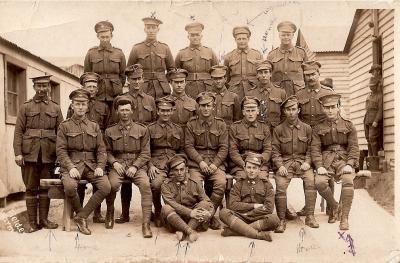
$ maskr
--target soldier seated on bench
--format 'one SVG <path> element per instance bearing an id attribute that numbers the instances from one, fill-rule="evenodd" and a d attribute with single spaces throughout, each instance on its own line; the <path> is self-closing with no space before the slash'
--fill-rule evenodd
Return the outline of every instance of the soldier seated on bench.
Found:
<path id="1" fill-rule="evenodd" d="M 101 203 L 110 192 L 111 187 L 107 177 L 104 174 L 107 156 L 105 146 L 100 128 L 98 124 L 88 119 L 86 115 L 90 95 L 88 91 L 83 89 L 78 89 L 71 92 L 69 97 L 72 101 L 72 108 L 74 112 L 72 117 L 61 123 L 58 130 L 56 146 L 56 154 L 61 166 L 60 171 L 62 178 L 61 178 L 64 188 L 65 196 L 71 204 L 73 210 L 76 214 L 74 220 L 77 225 L 80 232 L 87 235 L 92 234 L 87 225 L 87 218 Z M 80 178 L 86 179 L 97 187 L 98 191 L 95 192 L 84 207 L 82 208 L 77 191 L 78 183 Z"/>
<path id="2" fill-rule="evenodd" d="M 230 197 L 228 205 L 228 209 L 224 208 L 219 212 L 220 219 L 227 225 L 221 233 L 222 236 L 244 236 L 255 239 L 259 239 L 269 241 L 273 241 L 268 231 L 274 231 L 279 224 L 279 219 L 276 215 L 272 214 L 274 207 L 274 192 L 273 187 L 268 178 L 260 176 L 263 157 L 259 154 L 252 153 L 247 156 L 245 160 L 245 177 L 240 178 L 234 185 L 230 193 Z"/>
<path id="3" fill-rule="evenodd" d="M 163 221 L 163 225 L 172 232 L 176 231 L 178 240 L 188 239 L 191 243 L 198 239 L 197 229 L 200 228 L 204 230 L 208 228 L 211 218 L 214 213 L 214 206 L 207 195 L 205 194 L 201 181 L 189 177 L 189 174 L 187 166 L 187 159 L 185 155 L 181 154 L 177 154 L 169 160 L 168 165 L 170 170 L 169 177 L 163 183 L 161 187 L 161 193 L 165 203 L 161 211 L 161 217 Z"/>
<path id="4" fill-rule="evenodd" d="M 138 186 L 141 196 L 142 216 L 142 233 L 144 238 L 152 238 L 152 233 L 150 227 L 150 220 L 152 205 L 152 196 L 150 182 L 147 172 L 147 164 L 150 159 L 150 141 L 149 132 L 146 126 L 137 122 L 132 122 L 133 106 L 133 102 L 130 97 L 122 95 L 115 99 L 114 106 L 119 118 L 119 122 L 107 128 L 105 134 L 105 139 L 107 147 L 108 161 L 112 167 L 108 175 L 111 186 L 111 193 L 106 199 L 107 206 L 106 223 L 106 228 L 113 228 L 114 222 L 114 201 L 118 190 L 125 176 L 131 180 L 134 184 Z"/>

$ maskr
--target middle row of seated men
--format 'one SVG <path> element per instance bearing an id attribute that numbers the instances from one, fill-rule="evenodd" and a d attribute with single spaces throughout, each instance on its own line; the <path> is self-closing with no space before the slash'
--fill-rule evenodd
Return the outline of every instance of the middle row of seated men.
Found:
<path id="1" fill-rule="evenodd" d="M 210 198 L 212 207 L 197 210 L 185 209 L 184 198 L 182 194 L 177 201 L 187 218 L 207 218 L 211 228 L 220 228 L 215 213 L 222 201 L 226 185 L 226 171 L 230 172 L 239 182 L 250 175 L 245 159 L 253 153 L 262 154 L 258 167 L 261 171 L 258 177 L 269 182 L 267 178 L 270 158 L 272 153 L 272 162 L 279 176 L 275 176 L 277 192 L 276 199 L 278 218 L 275 232 L 284 232 L 286 225 L 286 189 L 292 177 L 301 177 L 305 181 L 306 215 L 306 224 L 311 227 L 318 227 L 314 214 L 316 191 L 314 176 L 311 167 L 311 127 L 298 119 L 300 103 L 306 99 L 312 100 L 309 96 L 299 94 L 285 98 L 281 98 L 282 104 L 275 102 L 278 106 L 273 114 L 279 114 L 279 119 L 274 126 L 269 116 L 271 105 L 263 105 L 257 97 L 247 95 L 240 103 L 232 92 L 233 102 L 224 100 L 224 95 L 229 93 L 224 88 L 225 67 L 214 67 L 211 73 L 216 83 L 214 92 L 201 92 L 195 101 L 185 95 L 185 83 L 186 71 L 178 69 L 168 73 L 174 93 L 156 101 L 141 91 L 142 76 L 143 72 L 140 65 L 134 65 L 125 71 L 128 77 L 129 93 L 116 97 L 110 118 L 99 106 L 93 109 L 97 80 L 94 73 L 86 73 L 81 77 L 84 88 L 72 92 L 70 96 L 72 101 L 69 118 L 60 125 L 57 140 L 57 154 L 61 167 L 61 173 L 66 195 L 70 199 L 73 208 L 77 213 L 75 220 L 81 233 L 90 234 L 86 220 L 90 213 L 106 198 L 107 208 L 105 223 L 107 228 L 112 228 L 114 223 L 114 199 L 123 179 L 129 177 L 140 189 L 143 218 L 142 232 L 144 237 L 151 237 L 150 220 L 153 201 L 154 207 L 154 221 L 158 227 L 165 221 L 179 226 L 167 198 L 163 190 L 178 172 L 174 173 L 170 163 L 176 153 L 186 153 L 188 161 L 184 163 L 189 169 L 189 178 L 195 182 L 211 183 L 211 188 L 206 191 Z M 83 208 L 77 192 L 77 178 L 86 177 L 98 189 Z M 232 213 L 222 208 L 219 218 L 229 226 L 233 225 L 231 230 L 236 233 L 253 232 L 250 237 L 271 240 L 269 235 L 248 230 L 243 232 L 244 227 L 231 218 Z M 326 89 L 327 93 L 323 96 L 315 99 L 321 109 L 323 97 L 337 107 L 338 97 L 330 90 Z M 120 218 L 123 223 L 129 221 L 129 200 L 122 200 L 122 214 Z M 318 73 L 319 64 L 314 62 L 304 64 L 306 74 Z M 336 222 L 337 202 L 325 195 L 335 209 L 330 215 L 330 222 Z M 197 235 L 194 231 L 178 228 L 190 240 L 195 240 Z M 256 69 L 270 72 L 271 64 L 263 61 Z M 105 118 L 107 121 L 96 121 L 99 125 L 91 121 L 91 114 Z M 252 202 L 257 194 L 265 195 L 256 189 L 250 193 Z M 346 228 L 348 212 L 345 218 L 341 217 L 341 228 Z M 102 176 L 107 161 L 109 165 L 108 177 Z M 281 121 L 281 106 L 286 118 L 278 127 Z M 162 210 L 161 193 L 166 204 Z M 266 209 L 263 202 L 263 207 L 253 204 L 259 210 Z M 316 154 L 321 154 L 321 149 L 313 149 Z M 315 86 L 321 88 L 314 76 Z M 321 190 L 326 191 L 325 184 L 321 184 Z M 229 235 L 229 229 L 223 231 L 224 235 Z M 115 123 L 109 127 L 102 123 Z"/>

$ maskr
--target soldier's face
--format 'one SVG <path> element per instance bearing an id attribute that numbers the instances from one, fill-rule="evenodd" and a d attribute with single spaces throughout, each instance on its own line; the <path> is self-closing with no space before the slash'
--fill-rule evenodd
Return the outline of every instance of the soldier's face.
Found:
<path id="1" fill-rule="evenodd" d="M 42 97 L 48 96 L 48 95 L 50 92 L 50 83 L 35 83 L 33 87 L 37 95 L 37 96 Z"/>
<path id="2" fill-rule="evenodd" d="M 318 82 L 319 84 L 319 76 L 320 76 L 318 72 L 316 71 L 310 74 L 304 74 L 304 77 L 307 84 L 308 82 L 308 85 L 313 86 L 317 84 Z"/>
<path id="3" fill-rule="evenodd" d="M 90 97 L 94 99 L 97 94 L 98 90 L 97 82 L 86 82 L 84 85 L 84 89 L 85 89 L 90 93 Z"/>
<path id="4" fill-rule="evenodd" d="M 249 39 L 249 38 L 247 34 L 238 34 L 235 36 L 235 40 L 238 48 L 240 49 L 244 49 L 248 47 Z"/>
<path id="5" fill-rule="evenodd" d="M 110 42 L 112 38 L 112 32 L 110 31 L 105 31 L 97 33 L 97 37 L 100 41 L 100 43 L 110 43 Z"/>
<path id="6" fill-rule="evenodd" d="M 156 39 L 157 34 L 159 30 L 159 27 L 156 25 L 147 24 L 146 26 L 145 24 L 144 32 L 146 33 L 147 37 L 147 39 L 152 40 Z"/>
<path id="7" fill-rule="evenodd" d="M 331 120 L 336 119 L 339 111 L 339 108 L 337 104 L 335 105 L 323 105 L 323 110 L 327 117 L 327 118 Z"/>
<path id="8" fill-rule="evenodd" d="M 189 40 L 191 45 L 195 45 L 196 46 L 201 44 L 202 34 L 200 33 L 190 33 L 188 34 L 188 38 Z"/>
<path id="9" fill-rule="evenodd" d="M 293 36 L 294 38 L 294 33 L 288 32 L 279 32 L 279 36 L 281 43 L 281 44 L 286 45 L 290 45 L 292 42 Z"/>
<path id="10" fill-rule="evenodd" d="M 257 117 L 259 113 L 259 108 L 257 107 L 244 107 L 244 109 L 242 111 L 243 115 L 248 122 L 252 122 L 256 121 Z"/>
<path id="11" fill-rule="evenodd" d="M 135 90 L 139 90 L 141 86 L 142 83 L 144 83 L 144 80 L 142 76 L 138 78 L 130 77 L 127 78 L 129 87 L 135 89 Z"/>
<path id="12" fill-rule="evenodd" d="M 222 89 L 225 85 L 226 81 L 226 78 L 224 77 L 212 77 L 213 82 L 214 86 L 218 89 Z"/>
<path id="13" fill-rule="evenodd" d="M 184 181 L 186 177 L 187 169 L 185 162 L 180 164 L 174 167 L 171 171 L 172 176 L 175 177 L 176 180 L 180 182 Z"/>
<path id="14" fill-rule="evenodd" d="M 203 104 L 200 104 L 199 106 L 199 110 L 200 114 L 204 117 L 208 117 L 211 116 L 213 109 L 213 103 L 214 103 L 212 100 L 211 102 Z"/>
<path id="15" fill-rule="evenodd" d="M 254 164 L 249 162 L 246 162 L 245 167 L 246 172 L 248 180 L 249 179 L 253 179 L 257 177 L 260 171 L 260 166 Z"/>
<path id="16" fill-rule="evenodd" d="M 185 91 L 186 81 L 185 79 L 173 79 L 172 81 L 171 79 L 171 84 L 174 92 L 177 94 L 181 94 Z"/>
<path id="17" fill-rule="evenodd" d="M 130 104 L 126 104 L 124 105 L 119 105 L 117 111 L 117 113 L 121 121 L 129 121 L 131 117 L 133 112 L 132 111 L 132 105 Z"/>
<path id="18" fill-rule="evenodd" d="M 71 106 L 73 110 L 75 116 L 76 114 L 79 117 L 81 117 L 86 114 L 86 113 L 88 109 L 88 100 L 82 101 L 73 100 Z"/>
<path id="19" fill-rule="evenodd" d="M 294 104 L 294 105 L 287 107 L 284 108 L 284 113 L 286 117 L 289 121 L 295 121 L 298 117 L 298 115 L 300 111 L 297 104 Z"/>
<path id="20" fill-rule="evenodd" d="M 158 108 L 158 110 L 157 112 L 159 117 L 161 121 L 165 122 L 169 122 L 174 111 L 174 109 L 172 108 Z"/>
<path id="21" fill-rule="evenodd" d="M 370 89 L 372 92 L 376 92 L 377 90 L 378 85 L 369 85 Z"/>
<path id="22" fill-rule="evenodd" d="M 271 78 L 271 71 L 267 69 L 265 69 L 257 71 L 257 77 L 260 82 L 264 84 L 269 83 Z"/>

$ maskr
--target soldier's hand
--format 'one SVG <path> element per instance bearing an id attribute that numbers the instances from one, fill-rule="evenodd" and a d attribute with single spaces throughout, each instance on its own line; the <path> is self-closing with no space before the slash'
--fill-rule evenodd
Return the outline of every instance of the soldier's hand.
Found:
<path id="1" fill-rule="evenodd" d="M 327 175 L 328 173 L 328 171 L 324 168 L 326 167 L 320 167 L 317 169 L 317 173 L 320 175 Z"/>
<path id="2" fill-rule="evenodd" d="M 151 166 L 149 170 L 149 174 L 150 180 L 154 180 L 156 178 L 157 174 L 161 173 L 160 172 L 160 171 L 157 167 L 153 166 Z"/>
<path id="3" fill-rule="evenodd" d="M 76 178 L 77 180 L 80 176 L 80 174 L 78 170 L 76 169 L 78 168 L 72 168 L 69 172 L 69 174 L 71 178 Z"/>
<path id="4" fill-rule="evenodd" d="M 300 169 L 301 167 L 301 170 L 305 171 L 309 169 L 310 169 L 310 164 L 306 162 L 305 162 L 301 165 Z"/>
<path id="5" fill-rule="evenodd" d="M 213 174 L 217 171 L 218 167 L 213 164 L 210 164 L 209 169 L 211 174 Z"/>
<path id="6" fill-rule="evenodd" d="M 15 161 L 18 166 L 24 166 L 24 159 L 22 155 L 18 155 L 16 156 L 15 157 Z"/>
<path id="7" fill-rule="evenodd" d="M 281 166 L 278 170 L 278 173 L 282 176 L 287 176 L 288 174 L 288 172 L 285 166 Z"/>
<path id="8" fill-rule="evenodd" d="M 137 171 L 137 168 L 134 166 L 130 167 L 127 171 L 127 175 L 129 178 L 133 178 L 135 175 Z"/>
<path id="9" fill-rule="evenodd" d="M 373 121 L 372 126 L 376 128 L 377 126 L 378 128 L 378 123 L 376 122 L 374 122 Z"/>
<path id="10" fill-rule="evenodd" d="M 202 161 L 201 161 L 199 165 L 200 169 L 203 173 L 208 174 L 210 173 L 210 171 L 209 167 L 206 162 Z"/>
<path id="11" fill-rule="evenodd" d="M 95 177 L 102 177 L 103 175 L 103 169 L 98 167 L 98 168 L 95 169 L 94 174 Z"/>
<path id="12" fill-rule="evenodd" d="M 190 214 L 190 217 L 198 220 L 203 217 L 202 216 L 202 215 L 200 210 L 195 208 L 195 209 L 192 210 Z"/>
<path id="13" fill-rule="evenodd" d="M 263 206 L 263 204 L 256 204 L 258 203 L 254 204 L 254 209 L 258 208 Z"/>
<path id="14" fill-rule="evenodd" d="M 353 170 L 351 166 L 349 165 L 345 165 L 347 166 L 344 166 L 342 170 L 342 174 L 348 174 L 353 172 Z"/>
<path id="15" fill-rule="evenodd" d="M 210 212 L 202 208 L 199 209 L 201 209 L 202 217 L 202 221 L 208 221 L 211 217 L 212 216 Z"/>
<path id="16" fill-rule="evenodd" d="M 115 169 L 119 176 L 124 176 L 125 171 L 123 165 L 122 165 L 118 162 L 114 162 L 113 164 L 113 168 Z"/>

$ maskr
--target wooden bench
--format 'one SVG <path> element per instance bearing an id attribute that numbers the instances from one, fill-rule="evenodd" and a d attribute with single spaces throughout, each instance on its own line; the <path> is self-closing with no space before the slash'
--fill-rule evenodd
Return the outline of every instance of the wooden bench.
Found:
<path id="1" fill-rule="evenodd" d="M 71 229 L 71 220 L 73 215 L 72 212 L 72 206 L 70 202 L 65 198 L 64 188 L 62 183 L 60 179 L 41 179 L 40 182 L 40 188 L 43 189 L 48 189 L 48 195 L 50 199 L 62 199 L 64 200 L 63 205 L 63 213 L 62 222 L 63 230 L 69 232 Z M 79 180 L 78 184 L 81 185 L 85 185 L 90 182 L 86 180 Z M 124 178 L 123 183 L 132 183 L 129 179 L 125 179 Z"/>

